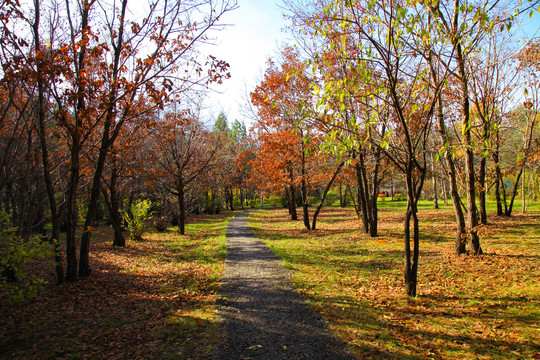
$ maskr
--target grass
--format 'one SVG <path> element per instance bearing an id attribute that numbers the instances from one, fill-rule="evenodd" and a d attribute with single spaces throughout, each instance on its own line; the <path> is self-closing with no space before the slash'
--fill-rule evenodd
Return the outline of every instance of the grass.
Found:
<path id="1" fill-rule="evenodd" d="M 291 272 L 299 290 L 360 359 L 540 359 L 540 210 L 537 204 L 529 208 L 529 214 L 521 214 L 520 209 L 515 209 L 513 218 L 499 218 L 489 213 L 490 224 L 482 229 L 482 246 L 486 254 L 481 256 L 454 256 L 453 251 L 454 227 L 452 207 L 433 210 L 431 202 L 423 202 L 420 207 L 421 237 L 418 297 L 413 299 L 406 298 L 402 275 L 403 252 L 402 227 L 404 202 L 380 202 L 380 235 L 374 239 L 364 235 L 352 209 L 329 208 L 324 210 L 318 223 L 319 230 L 309 232 L 303 229 L 303 223 L 288 221 L 287 210 L 266 210 L 252 213 L 249 220 L 257 235 L 262 238 L 280 255 Z"/>
<path id="2" fill-rule="evenodd" d="M 218 215 L 192 217 L 186 227 L 186 236 L 180 236 L 173 227 L 164 233 L 145 233 L 143 241 L 128 241 L 127 248 L 115 248 L 111 246 L 113 234 L 111 228 L 97 227 L 92 239 L 91 252 L 91 265 L 93 272 L 89 278 L 56 286 L 52 277 L 52 267 L 45 263 L 39 270 L 51 283 L 39 297 L 16 306 L 9 306 L 3 300 L 0 312 L 0 359 L 149 359 L 200 359 L 211 358 L 216 329 L 215 308 L 216 292 L 221 276 L 226 253 L 225 242 L 225 226 L 234 214 L 228 212 Z"/>

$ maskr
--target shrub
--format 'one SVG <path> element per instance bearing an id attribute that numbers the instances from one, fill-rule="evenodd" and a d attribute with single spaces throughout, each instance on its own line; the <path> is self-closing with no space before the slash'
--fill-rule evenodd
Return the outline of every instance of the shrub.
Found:
<path id="1" fill-rule="evenodd" d="M 15 304 L 20 302 L 25 299 L 35 297 L 39 291 L 47 282 L 43 279 L 35 275 L 27 272 L 25 265 L 36 260 L 53 257 L 53 245 L 49 242 L 43 241 L 38 237 L 33 237 L 27 240 L 22 239 L 16 235 L 16 229 L 12 227 L 10 222 L 9 217 L 6 213 L 0 212 L 0 289 L 2 293 L 6 295 L 10 303 Z"/>
<path id="2" fill-rule="evenodd" d="M 404 194 L 398 193 L 394 195 L 394 199 L 395 201 L 399 201 L 406 200 L 406 196 Z"/>
<path id="3" fill-rule="evenodd" d="M 286 202 L 286 199 L 282 196 L 272 195 L 268 198 L 267 202 L 270 206 L 274 207 L 283 206 L 284 202 Z"/>
<path id="4" fill-rule="evenodd" d="M 324 205 L 326 206 L 330 206 L 334 204 L 337 200 L 338 199 L 338 195 L 334 192 L 333 191 L 329 191 L 326 196 L 324 201 Z"/>
<path id="5" fill-rule="evenodd" d="M 142 235 L 144 231 L 146 221 L 150 219 L 152 215 L 151 211 L 150 211 L 152 204 L 150 200 L 137 200 L 130 208 L 130 213 L 132 214 L 126 213 L 124 214 L 124 218 L 127 223 L 131 238 L 134 240 L 142 240 Z"/>
<path id="6" fill-rule="evenodd" d="M 153 219 L 153 226 L 155 230 L 159 232 L 163 232 L 167 230 L 169 222 L 166 216 L 160 216 L 162 217 L 157 217 Z"/>

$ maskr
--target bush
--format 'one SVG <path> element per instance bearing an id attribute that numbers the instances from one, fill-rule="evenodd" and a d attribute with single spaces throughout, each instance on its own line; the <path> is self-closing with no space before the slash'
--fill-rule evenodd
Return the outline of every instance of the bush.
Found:
<path id="1" fill-rule="evenodd" d="M 272 195 L 268 198 L 267 203 L 268 204 L 273 207 L 284 206 L 283 204 L 286 203 L 286 199 L 282 196 Z"/>
<path id="2" fill-rule="evenodd" d="M 27 240 L 23 239 L 15 235 L 16 229 L 12 227 L 10 222 L 9 217 L 6 213 L 0 212 L 0 292 L 6 295 L 10 303 L 15 304 L 20 302 L 25 299 L 35 297 L 39 291 L 47 282 L 43 279 L 38 277 L 34 274 L 30 274 L 26 271 L 25 265 L 36 260 L 53 257 L 53 247 L 51 243 L 42 241 L 39 237 L 33 237 Z"/>
<path id="3" fill-rule="evenodd" d="M 167 218 L 168 217 L 162 216 L 161 217 L 157 217 L 153 219 L 153 226 L 155 230 L 159 232 L 163 232 L 167 230 L 169 222 Z"/>
<path id="4" fill-rule="evenodd" d="M 395 201 L 399 201 L 406 200 L 406 196 L 404 194 L 398 193 L 394 195 L 394 199 Z"/>
<path id="5" fill-rule="evenodd" d="M 134 240 L 142 240 L 142 235 L 144 231 L 146 221 L 150 219 L 152 215 L 151 211 L 150 211 L 152 204 L 150 200 L 137 200 L 130 208 L 130 213 L 132 214 L 126 213 L 124 214 L 124 218 L 127 223 L 131 238 Z"/>
<path id="6" fill-rule="evenodd" d="M 338 195 L 334 192 L 333 191 L 329 191 L 326 196 L 324 201 L 324 205 L 326 206 L 330 206 L 334 204 L 337 200 L 338 199 Z"/>

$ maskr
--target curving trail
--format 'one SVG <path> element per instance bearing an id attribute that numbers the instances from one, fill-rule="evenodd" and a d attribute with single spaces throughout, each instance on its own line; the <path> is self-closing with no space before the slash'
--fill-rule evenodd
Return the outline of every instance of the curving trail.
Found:
<path id="1" fill-rule="evenodd" d="M 214 359 L 236 360 L 241 359 L 336 359 L 351 360 L 355 359 L 347 350 L 344 344 L 334 335 L 326 324 L 307 304 L 290 281 L 290 274 L 283 266 L 280 258 L 273 253 L 263 242 L 255 237 L 246 223 L 249 211 L 236 216 L 228 225 L 226 233 L 228 250 L 218 304 L 218 314 L 220 318 L 220 327 L 218 331 L 220 338 L 215 350 Z"/>

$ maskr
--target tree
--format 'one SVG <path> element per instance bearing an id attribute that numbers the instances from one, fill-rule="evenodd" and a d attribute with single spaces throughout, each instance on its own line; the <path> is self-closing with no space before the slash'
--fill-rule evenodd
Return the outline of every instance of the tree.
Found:
<path id="1" fill-rule="evenodd" d="M 17 2 L 9 2 L 10 13 L 17 18 L 17 24 L 7 23 L 4 16 L 3 40 L 6 78 L 27 80 L 38 88 L 39 118 L 42 124 L 52 124 L 40 128 L 44 174 L 50 173 L 47 156 L 51 152 L 44 140 L 48 135 L 43 131 L 53 124 L 62 130 L 62 140 L 69 146 L 69 160 L 68 181 L 63 189 L 51 189 L 52 181 L 45 180 L 48 187 L 49 205 L 54 219 L 58 219 L 58 209 L 54 209 L 53 195 L 65 194 L 66 245 L 67 267 L 66 278 L 71 281 L 77 279 L 76 230 L 78 217 L 77 210 L 82 175 L 92 172 L 88 207 L 81 241 L 78 276 L 90 275 L 89 252 L 91 231 L 96 215 L 101 187 L 101 180 L 108 154 L 124 125 L 138 120 L 140 114 L 162 105 L 165 101 L 212 82 L 220 82 L 226 75 L 227 64 L 213 57 L 204 60 L 196 53 L 196 45 L 204 42 L 206 32 L 215 27 L 221 15 L 236 6 L 228 1 L 216 2 L 203 0 L 189 4 L 182 2 L 149 4 L 144 18 L 139 23 L 128 18 L 133 9 L 130 2 L 123 0 L 117 5 L 95 0 L 81 0 L 74 9 L 71 2 L 59 2 L 52 0 L 44 6 L 41 1 L 35 1 L 33 9 L 27 9 Z M 32 38 L 26 38 L 14 30 L 26 23 L 32 31 Z M 43 99 L 45 94 L 55 100 L 45 103 Z M 47 17 L 47 25 L 40 20 L 42 15 Z M 48 39 L 41 38 L 41 33 L 47 33 Z M 139 101 L 144 91 L 144 101 Z M 141 108 L 136 103 L 146 105 Z"/>
<path id="2" fill-rule="evenodd" d="M 158 149 L 156 161 L 160 168 L 162 180 L 161 184 L 167 191 L 177 197 L 179 213 L 179 222 L 178 233 L 185 235 L 185 223 L 187 215 L 186 206 L 186 190 L 204 177 L 215 164 L 219 156 L 218 152 L 221 146 L 219 138 L 206 129 L 194 114 L 172 112 L 165 115 L 166 119 L 165 124 L 167 131 L 161 132 L 154 137 L 153 144 Z"/>
<path id="3" fill-rule="evenodd" d="M 360 146 L 373 146 L 380 151 L 405 175 L 408 199 L 404 225 L 405 263 L 404 275 L 407 295 L 416 296 L 420 234 L 417 204 L 420 198 L 427 170 L 427 142 L 437 98 L 442 85 L 441 81 L 430 89 L 429 73 L 425 71 L 427 64 L 420 62 L 417 56 L 426 39 L 415 33 L 414 28 L 418 20 L 408 17 L 404 4 L 393 2 L 364 3 L 359 1 L 331 1 L 321 12 L 314 15 L 308 23 L 315 27 L 317 35 L 321 36 L 339 58 L 354 64 L 350 69 L 355 69 L 353 82 L 349 76 L 334 80 L 326 79 L 318 93 L 323 96 L 319 107 L 326 109 L 324 117 L 339 117 L 339 123 L 328 122 L 333 129 L 326 138 L 331 144 L 338 133 L 345 138 L 345 149 L 353 150 Z M 352 99 L 366 107 L 366 121 L 358 123 L 354 116 L 347 117 L 345 99 Z M 339 108 L 334 110 L 332 101 L 336 96 L 340 98 Z M 364 141 L 359 137 L 360 129 L 365 134 Z"/>
<path id="4" fill-rule="evenodd" d="M 280 168 L 281 180 L 273 176 L 272 181 L 289 187 L 287 192 L 291 219 L 296 220 L 296 188 L 300 186 L 301 201 L 304 227 L 308 230 L 314 230 L 316 226 L 316 221 L 327 194 L 344 163 L 336 160 L 337 166 L 328 171 L 324 171 L 331 159 L 320 151 L 321 137 L 311 117 L 317 116 L 312 99 L 311 80 L 307 72 L 307 64 L 299 61 L 297 52 L 292 48 L 284 48 L 281 54 L 283 58 L 279 68 L 270 62 L 263 81 L 251 94 L 252 103 L 258 108 L 259 119 L 254 128 L 259 129 L 258 138 L 261 150 L 257 159 L 260 163 L 259 169 L 267 168 L 267 164 L 273 163 Z M 319 182 L 327 183 L 321 197 L 321 202 L 315 211 L 311 221 L 309 213 L 309 193 Z"/>

